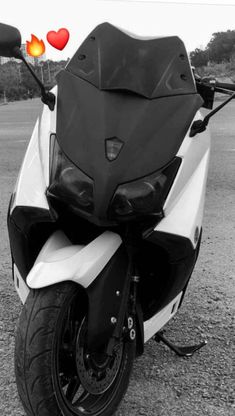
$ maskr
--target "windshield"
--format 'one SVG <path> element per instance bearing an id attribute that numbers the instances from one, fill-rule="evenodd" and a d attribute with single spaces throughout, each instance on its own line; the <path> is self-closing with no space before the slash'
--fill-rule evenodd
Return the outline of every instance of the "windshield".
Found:
<path id="1" fill-rule="evenodd" d="M 67 66 L 67 70 L 77 76 L 89 82 L 101 90 L 127 90 L 141 95 L 147 98 L 155 98 L 163 96 L 169 96 L 181 94 L 189 94 L 196 93 L 195 84 L 186 51 L 183 42 L 176 36 L 172 37 L 154 38 L 146 40 L 131 36 L 112 25 L 108 23 L 104 23 L 97 26 L 87 37 L 75 54 Z"/>

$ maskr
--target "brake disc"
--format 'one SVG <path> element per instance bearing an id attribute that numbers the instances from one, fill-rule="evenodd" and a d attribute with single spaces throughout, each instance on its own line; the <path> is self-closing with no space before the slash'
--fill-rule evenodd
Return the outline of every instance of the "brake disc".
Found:
<path id="1" fill-rule="evenodd" d="M 83 386 L 89 393 L 97 395 L 105 392 L 112 384 L 119 370 L 122 358 L 123 350 L 123 344 L 121 343 L 115 346 L 113 351 L 113 355 L 110 357 L 103 355 L 101 360 L 101 354 L 96 353 L 90 354 L 86 351 L 84 342 L 86 331 L 86 322 L 84 318 L 79 331 L 77 339 L 76 352 L 76 359 L 77 371 L 81 382 Z"/>

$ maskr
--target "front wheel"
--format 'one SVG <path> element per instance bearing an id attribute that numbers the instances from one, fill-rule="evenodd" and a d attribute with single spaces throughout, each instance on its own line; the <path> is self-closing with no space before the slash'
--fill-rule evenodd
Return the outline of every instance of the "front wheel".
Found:
<path id="1" fill-rule="evenodd" d="M 96 416 L 108 416 L 113 415 L 127 389 L 135 352 L 135 344 L 125 339 L 115 345 L 112 356 L 108 356 L 101 351 L 91 353 L 86 349 L 87 311 L 87 300 L 80 288 L 72 282 L 65 282 L 54 286 L 30 292 L 21 315 L 17 332 L 15 350 L 15 368 L 18 391 L 27 416 L 79 416 L 83 415 Z"/>

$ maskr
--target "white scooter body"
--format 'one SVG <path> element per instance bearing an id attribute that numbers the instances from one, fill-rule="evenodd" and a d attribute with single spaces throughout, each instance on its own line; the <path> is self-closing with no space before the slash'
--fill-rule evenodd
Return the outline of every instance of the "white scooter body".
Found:
<path id="1" fill-rule="evenodd" d="M 123 242 L 118 234 L 106 231 L 86 246 L 72 244 L 60 229 L 50 236 L 42 248 L 28 276 L 26 285 L 15 264 L 14 267 L 14 280 L 16 289 L 23 303 L 25 302 L 30 289 L 37 289 L 64 281 L 73 281 L 86 288 L 93 282 L 109 261 Z M 196 249 L 202 224 L 210 145 L 210 135 L 208 130 L 192 138 L 186 135 L 177 154 L 183 160 L 164 205 L 164 217 L 156 226 L 155 231 L 184 237 L 190 240 L 192 247 Z M 19 174 L 10 209 L 11 213 L 16 206 L 36 207 L 49 210 L 45 192 L 49 184 L 49 139 L 51 133 L 56 133 L 56 109 L 51 112 L 45 104 L 43 111 L 36 124 Z M 182 291 L 159 312 L 144 323 L 144 338 L 145 342 L 164 326 L 177 311 L 182 295 Z M 194 119 L 202 118 L 199 111 Z M 57 89 L 53 88 L 53 92 L 57 97 Z"/>

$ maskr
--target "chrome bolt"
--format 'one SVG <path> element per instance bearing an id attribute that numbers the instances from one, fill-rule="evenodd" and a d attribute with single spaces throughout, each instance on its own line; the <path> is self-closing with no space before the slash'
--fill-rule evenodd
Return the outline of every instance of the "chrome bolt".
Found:
<path id="1" fill-rule="evenodd" d="M 112 324 L 116 324 L 117 320 L 115 317 L 111 317 L 111 322 Z"/>
<path id="2" fill-rule="evenodd" d="M 136 333 L 134 329 L 131 329 L 130 334 L 130 339 L 133 340 L 135 339 L 136 335 Z"/>
<path id="3" fill-rule="evenodd" d="M 78 57 L 79 60 L 84 60 L 86 57 L 87 56 L 83 54 L 79 54 Z"/>
<path id="4" fill-rule="evenodd" d="M 128 329 L 131 329 L 133 326 L 133 322 L 134 324 L 133 319 L 132 317 L 128 317 Z"/>
<path id="5" fill-rule="evenodd" d="M 116 296 L 120 296 L 120 291 L 116 291 Z"/>

